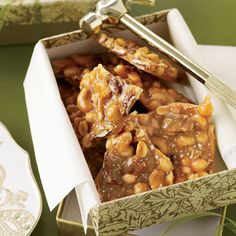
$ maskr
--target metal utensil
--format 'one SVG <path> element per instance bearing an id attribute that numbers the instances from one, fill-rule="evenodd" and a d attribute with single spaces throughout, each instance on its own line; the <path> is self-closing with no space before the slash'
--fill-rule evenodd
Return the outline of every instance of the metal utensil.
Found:
<path id="1" fill-rule="evenodd" d="M 92 33 L 101 25 L 103 21 L 109 17 L 111 17 L 118 22 L 120 22 L 152 46 L 156 48 L 172 60 L 181 66 L 182 68 L 193 76 L 204 85 L 217 96 L 236 109 L 236 91 L 233 90 L 209 72 L 183 54 L 177 49 L 160 37 L 147 28 L 132 17 L 128 14 L 122 0 L 101 0 L 97 3 L 95 12 L 91 12 L 86 15 L 81 19 L 80 23 L 80 27 L 88 33 Z"/>

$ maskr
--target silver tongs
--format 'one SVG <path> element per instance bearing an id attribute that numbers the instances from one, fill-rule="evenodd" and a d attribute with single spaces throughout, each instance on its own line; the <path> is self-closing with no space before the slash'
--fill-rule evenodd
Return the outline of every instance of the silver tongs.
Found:
<path id="1" fill-rule="evenodd" d="M 103 21 L 110 17 L 115 20 L 116 23 L 120 22 L 152 46 L 156 48 L 172 60 L 178 64 L 186 71 L 207 87 L 212 92 L 227 103 L 236 109 L 236 91 L 232 89 L 226 85 L 209 72 L 193 61 L 184 55 L 177 49 L 171 45 L 163 39 L 157 35 L 140 23 L 128 14 L 122 0 L 101 0 L 97 3 L 95 12 L 91 12 L 84 16 L 80 21 L 80 26 L 85 32 L 90 33 L 94 32 L 102 25 Z"/>

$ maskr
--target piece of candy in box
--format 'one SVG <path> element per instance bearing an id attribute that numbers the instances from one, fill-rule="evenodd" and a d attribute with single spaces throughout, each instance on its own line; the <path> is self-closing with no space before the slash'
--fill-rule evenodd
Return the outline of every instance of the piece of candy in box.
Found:
<path id="1" fill-rule="evenodd" d="M 213 163 L 215 155 L 215 144 L 214 126 L 211 120 L 213 108 L 208 97 L 206 97 L 205 101 L 198 106 L 193 104 L 183 103 L 175 103 L 159 107 L 155 110 L 146 114 L 138 114 L 140 124 L 146 131 L 153 144 L 163 153 L 169 157 L 173 163 L 174 169 L 175 183 L 185 181 L 185 180 L 197 178 L 213 172 Z"/>
<path id="2" fill-rule="evenodd" d="M 84 75 L 81 81 L 80 86 L 80 92 L 77 99 L 77 105 L 81 111 L 85 113 L 85 120 L 91 124 L 91 133 L 88 135 L 95 138 L 100 137 L 104 137 L 109 134 L 116 132 L 120 129 L 124 121 L 124 118 L 129 112 L 134 103 L 138 100 L 143 90 L 137 86 L 130 84 L 128 84 L 123 80 L 117 76 L 113 75 L 108 71 L 100 64 L 88 73 Z"/>
<path id="3" fill-rule="evenodd" d="M 107 139 L 106 147 L 107 149 L 104 159 L 103 166 L 95 180 L 96 185 L 102 202 L 104 202 L 139 193 L 154 189 L 168 185 L 173 184 L 173 173 L 172 171 L 173 167 L 170 159 L 159 151 L 151 142 L 143 128 L 140 127 L 138 123 L 136 114 L 132 114 L 127 117 L 124 125 L 120 133 L 112 136 Z"/>
<path id="4" fill-rule="evenodd" d="M 164 80 L 169 81 L 177 81 L 178 76 L 179 68 L 169 61 L 162 56 L 150 51 L 147 47 L 137 45 L 134 41 L 126 40 L 122 38 L 113 38 L 103 33 L 98 36 L 97 42 L 105 47 L 118 56 L 129 62 L 129 63 L 142 70 L 146 72 L 154 75 Z M 183 76 L 181 72 L 179 75 Z"/>

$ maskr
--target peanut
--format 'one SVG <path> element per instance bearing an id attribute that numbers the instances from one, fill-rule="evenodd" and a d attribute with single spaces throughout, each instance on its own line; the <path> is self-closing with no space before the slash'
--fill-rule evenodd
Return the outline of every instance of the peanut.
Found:
<path id="1" fill-rule="evenodd" d="M 172 168 L 172 164 L 170 160 L 168 159 L 170 158 L 162 158 L 161 160 L 160 158 L 159 165 L 161 170 L 165 172 L 170 172 Z"/>
<path id="2" fill-rule="evenodd" d="M 86 112 L 85 119 L 88 123 L 93 123 L 95 120 L 95 113 L 93 112 L 88 112 L 87 114 Z"/>
<path id="3" fill-rule="evenodd" d="M 181 168 L 183 173 L 189 175 L 191 174 L 191 171 L 190 167 L 184 166 Z"/>
<path id="4" fill-rule="evenodd" d="M 142 47 L 138 48 L 134 54 L 134 58 L 139 58 L 141 56 L 145 55 L 149 53 L 149 49 L 146 47 Z"/>
<path id="5" fill-rule="evenodd" d="M 151 138 L 152 143 L 159 149 L 160 149 L 162 153 L 166 155 L 168 153 L 169 149 L 167 145 L 163 139 L 159 138 L 154 136 L 154 137 Z"/>
<path id="6" fill-rule="evenodd" d="M 128 78 L 131 82 L 131 83 L 140 87 L 142 87 L 142 85 L 141 78 L 139 74 L 133 71 L 128 74 Z"/>
<path id="7" fill-rule="evenodd" d="M 120 135 L 117 139 L 117 149 L 119 152 L 120 153 L 124 151 L 125 151 L 132 141 L 132 134 L 129 132 L 124 132 L 124 133 Z"/>
<path id="8" fill-rule="evenodd" d="M 149 190 L 147 184 L 143 183 L 136 183 L 134 186 L 134 190 L 135 194 L 144 192 Z"/>
<path id="9" fill-rule="evenodd" d="M 167 114 L 169 112 L 169 108 L 166 106 L 161 106 L 157 108 L 156 111 L 157 114 L 162 116 Z"/>
<path id="10" fill-rule="evenodd" d="M 126 148 L 126 149 L 119 152 L 119 154 L 123 157 L 127 157 L 125 158 L 132 157 L 134 153 L 134 151 L 132 147 L 131 147 L 130 147 Z"/>
<path id="11" fill-rule="evenodd" d="M 212 116 L 213 111 L 213 107 L 210 100 L 210 96 L 207 96 L 204 101 L 204 102 L 199 105 L 198 108 L 198 113 L 203 116 L 208 117 Z"/>
<path id="12" fill-rule="evenodd" d="M 78 129 L 80 134 L 82 135 L 80 136 L 85 136 L 88 132 L 88 126 L 86 121 L 81 121 L 79 124 L 79 125 Z"/>
<path id="13" fill-rule="evenodd" d="M 206 132 L 202 132 L 196 135 L 196 137 L 198 142 L 202 143 L 206 143 L 208 138 L 207 133 Z"/>
<path id="14" fill-rule="evenodd" d="M 166 185 L 170 185 L 173 184 L 174 178 L 173 172 L 170 172 L 166 177 Z"/>
<path id="15" fill-rule="evenodd" d="M 122 115 L 119 109 L 119 108 L 118 104 L 115 103 L 111 103 L 107 106 L 106 113 L 108 120 L 114 123 L 118 123 L 121 118 Z"/>
<path id="16" fill-rule="evenodd" d="M 85 135 L 82 139 L 82 146 L 86 148 L 88 148 L 92 146 L 92 142 L 91 138 L 87 135 Z"/>
<path id="17" fill-rule="evenodd" d="M 145 137 L 146 135 L 145 131 L 142 129 L 137 129 L 136 132 L 136 137 L 139 138 Z"/>
<path id="18" fill-rule="evenodd" d="M 133 184 L 136 180 L 136 176 L 132 174 L 126 174 L 122 176 L 122 180 L 126 183 L 129 184 Z"/>
<path id="19" fill-rule="evenodd" d="M 154 169 L 151 174 L 150 173 L 148 180 L 149 178 L 149 184 L 151 187 L 151 189 L 155 189 L 159 187 L 160 187 L 161 183 L 162 176 L 163 174 L 159 171 L 155 169 Z"/>
<path id="20" fill-rule="evenodd" d="M 142 141 L 139 141 L 136 149 L 136 156 L 140 158 L 142 158 L 146 156 L 148 151 L 148 149 L 146 143 Z"/>
<path id="21" fill-rule="evenodd" d="M 115 73 L 119 76 L 123 78 L 126 78 L 128 73 L 127 69 L 126 69 L 125 65 L 120 64 L 115 67 L 114 68 Z"/>
<path id="22" fill-rule="evenodd" d="M 205 160 L 201 159 L 198 159 L 196 160 L 191 163 L 191 168 L 192 166 L 193 171 L 198 172 L 203 171 L 205 170 L 207 166 L 207 162 Z"/>
<path id="23" fill-rule="evenodd" d="M 191 174 L 188 178 L 188 180 L 193 180 L 199 177 L 199 175 L 197 174 Z"/>
<path id="24" fill-rule="evenodd" d="M 91 97 L 91 93 L 90 92 L 87 88 L 83 88 L 80 92 L 77 98 L 77 105 L 82 112 L 90 112 L 93 108 L 93 106 L 90 101 Z"/>
<path id="25" fill-rule="evenodd" d="M 197 123 L 198 126 L 202 129 L 206 129 L 207 125 L 207 121 L 206 118 L 200 115 L 197 114 L 193 116 L 192 119 L 193 121 Z"/>
<path id="26" fill-rule="evenodd" d="M 149 54 L 148 54 L 147 58 L 156 63 L 158 63 L 160 60 L 159 56 L 157 54 L 151 53 Z"/>
<path id="27" fill-rule="evenodd" d="M 176 142 L 177 144 L 180 148 L 186 146 L 191 146 L 193 145 L 195 141 L 193 137 L 185 136 L 181 136 L 177 138 Z"/>

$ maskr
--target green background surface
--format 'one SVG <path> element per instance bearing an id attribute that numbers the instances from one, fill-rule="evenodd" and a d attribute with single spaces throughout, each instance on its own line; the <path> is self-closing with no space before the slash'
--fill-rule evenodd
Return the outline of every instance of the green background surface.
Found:
<path id="1" fill-rule="evenodd" d="M 0 47 L 0 119 L 10 131 L 12 135 L 19 145 L 29 153 L 33 170 L 41 191 L 43 200 L 43 209 L 41 218 L 32 235 L 37 236 L 52 236 L 57 235 L 55 218 L 56 210 L 50 213 L 45 200 L 44 194 L 42 189 L 34 155 L 24 97 L 23 87 L 23 83 L 34 45 L 27 45 L 5 46 Z M 198 43 L 205 44 L 236 46 L 236 0 L 156 0 L 156 7 L 148 7 L 138 6 L 132 7 L 131 13 L 133 16 L 170 8 L 178 8 L 184 17 Z M 228 209 L 227 216 L 236 221 L 236 205 L 231 205 Z M 234 235 L 225 229 L 223 236 L 229 236 Z M 13 31 L 12 37 L 15 36 Z"/>

